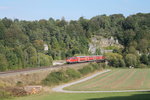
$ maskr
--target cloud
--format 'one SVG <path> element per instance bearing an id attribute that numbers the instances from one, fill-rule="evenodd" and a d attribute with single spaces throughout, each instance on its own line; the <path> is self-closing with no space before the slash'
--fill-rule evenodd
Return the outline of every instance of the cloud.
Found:
<path id="1" fill-rule="evenodd" d="M 6 6 L 0 6 L 0 10 L 5 10 L 10 8 Z"/>

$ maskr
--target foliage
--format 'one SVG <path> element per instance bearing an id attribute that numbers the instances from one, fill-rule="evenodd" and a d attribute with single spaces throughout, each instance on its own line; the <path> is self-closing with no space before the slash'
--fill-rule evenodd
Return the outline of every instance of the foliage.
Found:
<path id="1" fill-rule="evenodd" d="M 66 73 L 62 71 L 56 71 L 58 72 L 53 72 L 48 75 L 47 78 L 43 80 L 43 84 L 46 85 L 55 85 L 60 83 L 61 82 L 67 82 L 68 81 L 68 77 L 64 74 Z"/>
<path id="2" fill-rule="evenodd" d="M 123 58 L 121 54 L 115 53 L 106 53 L 105 56 L 106 54 L 106 58 L 109 62 L 109 65 L 115 67 L 125 67 L 125 63 Z"/>
<path id="3" fill-rule="evenodd" d="M 8 63 L 6 58 L 5 55 L 1 54 L 0 55 L 0 69 L 3 71 L 7 70 L 8 66 Z"/>
<path id="4" fill-rule="evenodd" d="M 107 50 L 114 50 L 114 49 L 118 50 L 119 48 L 115 46 L 109 46 L 104 48 Z"/>
<path id="5" fill-rule="evenodd" d="M 63 70 L 62 70 L 50 73 L 42 82 L 42 84 L 51 86 L 54 85 L 58 85 L 56 84 L 67 82 L 71 80 L 79 78 L 84 75 L 88 74 L 94 71 L 102 68 L 103 67 L 96 63 L 92 63 L 88 65 L 83 67 L 83 68 L 77 70 L 68 68 L 69 69 Z"/>
<path id="6" fill-rule="evenodd" d="M 138 68 L 147 68 L 148 66 L 144 64 L 140 64 L 139 63 Z"/>
<path id="7" fill-rule="evenodd" d="M 3 89 L 0 89 L 0 99 L 2 100 L 10 98 L 12 96 L 11 93 L 10 93 Z"/>
<path id="8" fill-rule="evenodd" d="M 70 69 L 70 68 L 66 70 L 66 73 L 70 79 L 74 79 L 82 77 L 81 76 L 81 74 L 77 71 L 73 69 Z"/>
<path id="9" fill-rule="evenodd" d="M 132 54 L 127 54 L 125 58 L 127 66 L 130 67 L 128 66 L 137 67 L 138 63 L 138 59 L 136 55 Z"/>
<path id="10" fill-rule="evenodd" d="M 49 56 L 41 53 L 39 53 L 38 56 L 38 61 L 40 66 L 45 66 L 52 65 L 52 60 L 53 62 L 52 57 Z"/>
<path id="11" fill-rule="evenodd" d="M 140 58 L 141 63 L 148 65 L 149 64 L 149 60 L 147 55 L 145 54 L 143 54 Z"/>
<path id="12" fill-rule="evenodd" d="M 87 67 L 84 67 L 80 69 L 79 70 L 80 73 L 84 75 L 85 75 L 92 71 L 94 69 L 90 66 L 85 66 Z"/>
<path id="13" fill-rule="evenodd" d="M 66 21 L 65 18 L 60 19 L 56 20 L 52 18 L 46 20 L 44 19 L 36 21 L 28 21 L 16 19 L 14 20 L 6 18 L 0 19 L 0 54 L 3 54 L 4 58 L 3 57 L 4 64 L 1 63 L 3 67 L 0 67 L 0 71 L 25 68 L 28 67 L 37 67 L 45 65 L 43 64 L 39 64 L 39 60 L 38 53 L 43 56 L 41 61 L 46 59 L 45 63 L 49 61 L 49 57 L 52 57 L 51 62 L 53 58 L 55 60 L 60 59 L 64 59 L 67 57 L 73 56 L 77 54 L 82 55 L 82 54 L 89 55 L 90 53 L 88 52 L 90 39 L 93 35 L 96 36 L 103 36 L 108 38 L 112 36 L 118 40 L 124 47 L 124 49 L 119 51 L 116 47 L 110 46 L 105 49 L 112 49 L 123 56 L 121 62 L 122 64 L 117 63 L 119 58 L 113 58 L 114 60 L 112 65 L 114 66 L 117 65 L 117 67 L 124 66 L 124 59 L 127 54 L 132 54 L 136 55 L 139 60 L 138 54 L 144 54 L 148 55 L 150 51 L 150 13 L 139 13 L 131 16 L 125 17 L 121 14 L 114 14 L 109 16 L 105 15 L 100 15 L 93 17 L 90 19 L 86 19 L 83 17 L 81 17 L 77 20 Z M 48 51 L 44 50 L 44 44 L 48 44 Z M 96 54 L 101 54 L 100 49 L 96 49 Z M 144 63 L 141 57 L 141 62 L 147 65 L 150 63 Z M 51 63 L 46 63 L 46 65 L 51 65 Z"/>

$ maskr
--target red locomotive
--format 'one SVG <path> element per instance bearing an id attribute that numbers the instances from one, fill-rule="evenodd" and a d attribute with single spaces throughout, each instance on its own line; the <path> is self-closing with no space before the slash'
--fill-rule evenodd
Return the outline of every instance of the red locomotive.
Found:
<path id="1" fill-rule="evenodd" d="M 71 63 L 75 63 L 84 62 L 97 61 L 104 61 L 105 59 L 105 57 L 101 55 L 98 55 L 94 56 L 80 56 L 70 57 L 66 59 L 66 61 L 68 64 Z"/>

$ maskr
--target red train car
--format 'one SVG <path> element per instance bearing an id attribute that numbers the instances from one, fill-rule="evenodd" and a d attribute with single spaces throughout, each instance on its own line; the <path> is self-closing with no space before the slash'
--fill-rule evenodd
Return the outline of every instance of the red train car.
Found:
<path id="1" fill-rule="evenodd" d="M 75 63 L 84 62 L 97 61 L 104 61 L 105 59 L 105 57 L 101 55 L 98 55 L 94 56 L 80 56 L 70 57 L 66 59 L 66 63 Z"/>

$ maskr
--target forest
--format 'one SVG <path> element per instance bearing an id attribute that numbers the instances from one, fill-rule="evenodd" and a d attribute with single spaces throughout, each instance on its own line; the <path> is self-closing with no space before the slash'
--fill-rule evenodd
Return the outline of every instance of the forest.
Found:
<path id="1" fill-rule="evenodd" d="M 0 71 L 12 70 L 33 67 L 48 66 L 52 65 L 53 60 L 58 60 L 73 56 L 77 54 L 84 55 L 92 55 L 88 50 L 91 37 L 96 36 L 102 36 L 106 38 L 113 36 L 114 38 L 118 39 L 120 44 L 123 45 L 123 48 L 113 50 L 113 53 L 103 54 L 108 57 L 109 65 L 115 67 L 130 67 L 128 66 L 137 67 L 146 67 L 150 66 L 150 13 L 139 13 L 126 17 L 121 14 L 115 14 L 107 16 L 108 15 L 100 15 L 90 18 L 92 19 L 88 19 L 81 17 L 77 20 L 73 20 L 67 21 L 64 17 L 56 20 L 52 18 L 47 19 L 49 20 L 44 19 L 32 21 L 21 20 L 17 19 L 12 19 L 6 18 L 0 19 Z M 44 50 L 44 45 L 48 45 L 48 50 Z"/>

